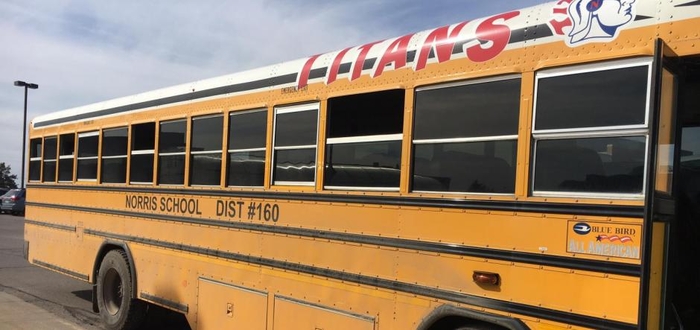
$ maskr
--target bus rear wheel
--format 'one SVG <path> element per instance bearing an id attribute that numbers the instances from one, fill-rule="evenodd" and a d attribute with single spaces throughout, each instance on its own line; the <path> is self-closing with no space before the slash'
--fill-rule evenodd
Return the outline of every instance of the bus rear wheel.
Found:
<path id="1" fill-rule="evenodd" d="M 137 299 L 132 299 L 134 286 L 131 280 L 131 270 L 128 264 L 127 254 L 121 250 L 112 250 L 106 254 L 100 266 L 97 281 L 97 301 L 101 317 L 107 330 L 125 330 L 138 328 L 145 316 L 147 308 L 147 304 Z"/>

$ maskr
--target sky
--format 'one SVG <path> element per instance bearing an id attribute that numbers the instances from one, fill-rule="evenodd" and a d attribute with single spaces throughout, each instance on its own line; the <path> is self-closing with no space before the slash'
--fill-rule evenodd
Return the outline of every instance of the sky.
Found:
<path id="1" fill-rule="evenodd" d="M 473 19 L 540 4 L 546 0 L 316 0 L 260 0 L 256 1 L 186 0 L 178 1 L 156 0 L 147 1 L 127 0 L 0 0 L 0 106 L 0 162 L 10 165 L 19 182 L 21 169 L 24 90 L 12 84 L 17 80 L 39 84 L 38 90 L 29 90 L 27 122 L 39 115 L 148 91 L 301 58 Z"/>

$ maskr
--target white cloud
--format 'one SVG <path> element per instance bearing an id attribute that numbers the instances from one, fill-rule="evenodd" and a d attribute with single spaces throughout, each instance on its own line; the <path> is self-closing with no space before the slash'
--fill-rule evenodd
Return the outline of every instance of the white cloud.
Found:
<path id="1" fill-rule="evenodd" d="M 280 62 L 430 28 L 542 2 L 536 0 L 500 1 L 439 0 L 430 2 L 420 0 L 388 1 L 372 0 L 340 1 L 298 0 L 238 1 L 153 1 L 107 0 L 98 2 L 82 0 L 0 0 L 0 42 L 3 46 L 0 57 L 0 113 L 4 126 L 0 131 L 0 161 L 11 165 L 14 173 L 20 173 L 23 91 L 11 84 L 18 79 L 39 84 L 40 89 L 29 91 L 29 118 L 45 113 Z"/>

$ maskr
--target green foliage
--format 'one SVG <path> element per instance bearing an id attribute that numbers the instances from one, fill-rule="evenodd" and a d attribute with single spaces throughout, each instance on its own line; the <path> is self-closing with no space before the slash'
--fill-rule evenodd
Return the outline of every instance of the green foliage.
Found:
<path id="1" fill-rule="evenodd" d="M 11 173 L 11 166 L 7 165 L 3 162 L 0 162 L 0 187 L 9 188 L 13 189 L 17 188 L 16 182 L 17 178 L 17 175 Z"/>

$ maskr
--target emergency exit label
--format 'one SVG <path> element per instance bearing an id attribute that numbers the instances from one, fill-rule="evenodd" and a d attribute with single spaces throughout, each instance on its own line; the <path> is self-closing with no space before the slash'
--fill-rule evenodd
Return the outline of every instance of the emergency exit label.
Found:
<path id="1" fill-rule="evenodd" d="M 631 259 L 640 259 L 641 253 L 641 225 L 601 222 L 569 221 L 567 233 L 567 252 L 572 253 Z"/>

